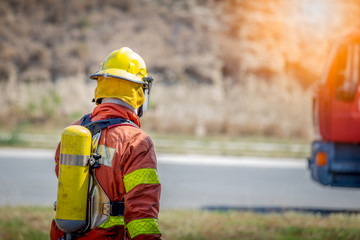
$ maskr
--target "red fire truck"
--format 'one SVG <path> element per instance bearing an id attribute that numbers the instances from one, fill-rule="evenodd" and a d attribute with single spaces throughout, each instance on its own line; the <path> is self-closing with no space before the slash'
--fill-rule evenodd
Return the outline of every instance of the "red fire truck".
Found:
<path id="1" fill-rule="evenodd" d="M 326 71 L 320 84 L 316 90 L 313 99 L 313 120 L 316 133 L 316 140 L 312 142 L 311 156 L 308 160 L 308 163 L 312 178 L 316 181 L 324 185 L 347 187 L 360 187 L 360 87 L 359 83 L 360 71 L 360 25 L 344 35 L 336 44 L 330 57 Z"/>

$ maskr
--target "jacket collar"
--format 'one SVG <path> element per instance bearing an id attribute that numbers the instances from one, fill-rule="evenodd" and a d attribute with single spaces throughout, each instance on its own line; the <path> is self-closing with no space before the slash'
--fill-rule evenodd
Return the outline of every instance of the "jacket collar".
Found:
<path id="1" fill-rule="evenodd" d="M 93 121 L 102 120 L 110 118 L 118 118 L 127 119 L 132 121 L 141 128 L 141 126 L 139 118 L 135 112 L 128 108 L 118 104 L 114 103 L 102 103 L 95 107 L 91 115 L 91 120 Z"/>

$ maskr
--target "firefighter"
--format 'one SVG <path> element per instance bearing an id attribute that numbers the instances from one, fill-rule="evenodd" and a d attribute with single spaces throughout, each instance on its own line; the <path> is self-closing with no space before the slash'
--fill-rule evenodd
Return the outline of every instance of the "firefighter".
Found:
<path id="1" fill-rule="evenodd" d="M 139 118 L 147 108 L 151 87 L 152 79 L 147 73 L 145 63 L 141 57 L 129 48 L 124 47 L 109 54 L 104 61 L 100 70 L 89 77 L 97 82 L 94 98 L 96 105 L 91 114 L 84 116 L 81 121 L 76 122 L 75 125 L 91 124 L 97 121 L 116 118 L 124 120 L 124 122 L 107 126 L 98 135 L 96 151 L 100 157 L 98 166 L 93 169 L 93 181 L 97 181 L 100 189 L 111 204 L 110 211 L 106 218 L 96 217 L 104 213 L 89 213 L 91 226 L 86 229 L 73 234 L 71 239 L 161 239 L 161 234 L 158 227 L 158 218 L 160 194 L 161 188 L 156 171 L 157 167 L 156 157 L 152 141 L 140 128 L 140 122 Z M 53 219 L 50 235 L 52 240 L 64 238 L 64 234 Z M 58 177 L 59 171 L 60 142 L 55 155 L 55 172 Z M 102 201 L 103 197 L 93 200 L 97 203 Z"/>

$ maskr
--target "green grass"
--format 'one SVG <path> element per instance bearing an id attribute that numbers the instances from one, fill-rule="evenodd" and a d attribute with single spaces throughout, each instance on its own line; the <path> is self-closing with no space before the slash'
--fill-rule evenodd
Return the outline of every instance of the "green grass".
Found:
<path id="1" fill-rule="evenodd" d="M 360 215 L 335 214 L 324 217 L 317 215 L 290 212 L 282 214 L 268 214 L 262 215 L 249 212 L 241 212 L 229 211 L 225 212 L 195 211 L 161 211 L 159 216 L 160 228 L 163 234 L 163 238 L 169 240 L 199 240 L 203 239 L 210 240 L 220 239 L 225 240 L 233 240 L 237 239 L 250 240 L 262 240 L 264 239 L 275 240 L 355 240 L 360 239 Z M 53 210 L 49 207 L 0 207 L 0 240 L 21 239 L 31 240 L 34 239 L 48 239 L 49 235 L 50 223 L 54 216 Z"/>
<path id="2" fill-rule="evenodd" d="M 23 239 L 30 240 L 36 240 L 49 239 L 49 228 L 53 213 L 51 212 L 50 208 L 38 207 L 0 207 L 0 240 L 19 240 Z"/>

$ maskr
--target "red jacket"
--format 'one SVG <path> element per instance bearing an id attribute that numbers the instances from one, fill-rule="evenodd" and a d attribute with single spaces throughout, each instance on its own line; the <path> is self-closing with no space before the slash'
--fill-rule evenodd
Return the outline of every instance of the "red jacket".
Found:
<path id="1" fill-rule="evenodd" d="M 126 227 L 122 224 L 117 224 L 108 220 L 105 226 L 101 225 L 78 239 L 161 239 L 161 235 L 158 227 L 158 216 L 161 187 L 156 174 L 157 164 L 156 157 L 151 139 L 141 129 L 131 125 L 125 125 L 111 126 L 102 130 L 99 145 L 108 152 L 106 161 L 102 163 L 100 168 L 96 168 L 95 173 L 97 180 L 111 201 L 120 201 L 124 198 L 125 206 L 124 218 Z M 91 121 L 101 120 L 111 118 L 121 118 L 130 120 L 140 127 L 140 121 L 137 115 L 132 111 L 127 108 L 117 104 L 111 103 L 104 103 L 97 106 L 93 111 L 91 115 Z M 57 227 L 53 220 L 50 234 L 52 240 L 61 238 L 63 234 Z M 55 171 L 58 176 L 60 147 L 60 143 L 56 151 L 55 160 L 56 164 Z"/>

